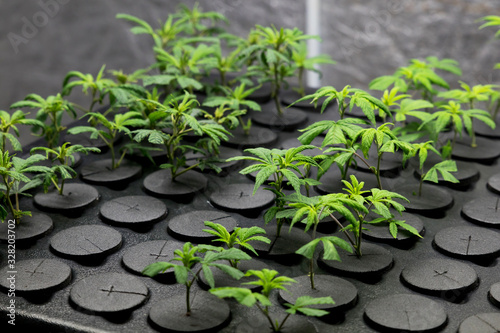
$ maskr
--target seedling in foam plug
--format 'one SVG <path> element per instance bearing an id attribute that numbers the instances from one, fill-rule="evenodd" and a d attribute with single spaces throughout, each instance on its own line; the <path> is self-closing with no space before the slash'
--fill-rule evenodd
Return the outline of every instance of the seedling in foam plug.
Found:
<path id="1" fill-rule="evenodd" d="M 297 193 L 300 193 L 301 186 L 309 181 L 304 175 L 303 171 L 298 167 L 308 165 L 319 167 L 319 165 L 313 157 L 306 156 L 300 153 L 307 149 L 314 149 L 318 147 L 310 145 L 304 145 L 299 147 L 281 150 L 275 149 L 257 148 L 244 150 L 255 156 L 238 156 L 227 159 L 227 161 L 246 160 L 257 162 L 240 171 L 241 174 L 247 174 L 258 171 L 255 180 L 255 184 L 253 194 L 272 176 L 272 180 L 265 189 L 272 191 L 275 195 L 275 199 L 274 206 L 268 209 L 264 216 L 266 224 L 273 220 L 278 212 L 283 210 L 285 205 L 284 199 L 285 195 L 283 191 L 286 179 Z M 284 220 L 280 218 L 276 218 L 277 226 L 277 237 L 279 237 Z M 313 180 L 311 180 L 313 184 L 317 183 Z"/>
<path id="2" fill-rule="evenodd" d="M 18 224 L 23 216 L 31 216 L 31 211 L 22 211 L 20 208 L 19 195 L 32 196 L 25 192 L 42 184 L 41 180 L 37 178 L 30 179 L 27 174 L 30 173 L 40 173 L 47 172 L 51 169 L 45 166 L 35 165 L 46 158 L 42 155 L 36 154 L 31 156 L 26 159 L 22 159 L 10 154 L 6 151 L 2 153 L 0 163 L 0 176 L 2 179 L 2 183 L 0 183 L 0 197 Z M 2 222 L 7 215 L 7 211 L 3 205 L 0 214 Z M 16 200 L 12 202 L 11 197 L 13 194 Z"/>
<path id="3" fill-rule="evenodd" d="M 259 310 L 266 318 L 273 332 L 281 332 L 284 328 L 284 326 L 290 316 L 299 312 L 307 316 L 314 316 L 319 317 L 328 314 L 326 310 L 316 309 L 310 306 L 322 304 L 336 304 L 331 297 L 324 297 L 314 298 L 307 296 L 298 297 L 295 304 L 284 304 L 288 309 L 286 310 L 287 314 L 281 322 L 272 319 L 270 310 L 273 304 L 270 299 L 271 293 L 275 290 L 286 290 L 286 286 L 296 282 L 293 279 L 285 276 L 278 276 L 278 272 L 274 270 L 263 269 L 259 271 L 255 270 L 249 270 L 244 276 L 255 276 L 259 280 L 244 283 L 248 285 L 256 285 L 262 288 L 257 293 L 247 288 L 228 287 L 214 288 L 209 291 L 220 298 L 234 298 L 241 304 L 250 307 L 256 306 Z"/>
<path id="4" fill-rule="evenodd" d="M 207 245 L 203 245 L 195 246 L 188 242 L 180 249 L 174 250 L 174 257 L 171 261 L 179 262 L 179 264 L 168 262 L 158 262 L 147 265 L 142 274 L 152 277 L 173 268 L 177 283 L 182 284 L 186 287 L 186 316 L 191 316 L 191 303 L 190 292 L 193 284 L 198 278 L 202 270 L 206 280 L 210 287 L 213 288 L 215 283 L 211 267 L 217 268 L 221 270 L 225 273 L 238 280 L 244 275 L 241 271 L 231 266 L 220 263 L 220 261 L 227 260 L 233 261 L 236 260 L 249 260 L 250 256 L 244 252 L 236 248 L 226 249 L 218 249 L 214 251 L 215 247 Z"/>
<path id="5" fill-rule="evenodd" d="M 308 243 L 297 250 L 296 253 L 306 257 L 309 261 L 309 276 L 312 289 L 315 289 L 314 278 L 314 257 L 317 246 L 321 243 L 323 244 L 323 259 L 328 260 L 341 260 L 335 247 L 337 246 L 351 253 L 353 252 L 352 248 L 348 242 L 336 236 L 325 236 L 317 238 L 316 230 L 321 220 L 329 216 L 343 228 L 339 221 L 331 213 L 338 212 L 354 223 L 355 218 L 349 208 L 365 209 L 363 205 L 354 200 L 349 198 L 344 194 L 331 194 L 322 196 L 308 197 L 295 193 L 285 197 L 287 204 L 286 209 L 277 213 L 277 217 L 291 219 L 290 229 L 298 222 L 306 224 L 305 233 L 312 228 L 312 240 Z"/>
<path id="6" fill-rule="evenodd" d="M 28 94 L 24 100 L 12 104 L 10 108 L 23 108 L 25 107 L 38 109 L 36 119 L 40 122 L 33 125 L 32 132 L 35 133 L 41 132 L 37 136 L 43 136 L 47 144 L 47 148 L 53 148 L 58 144 L 60 133 L 66 129 L 66 127 L 62 125 L 62 118 L 65 113 L 69 114 L 71 117 L 76 118 L 76 112 L 72 104 L 63 98 L 61 94 L 51 95 L 44 99 L 40 95 L 34 94 Z"/>
<path id="7" fill-rule="evenodd" d="M 242 250 L 247 250 L 251 252 L 255 255 L 258 255 L 250 242 L 255 241 L 260 241 L 269 244 L 270 240 L 266 237 L 260 234 L 265 234 L 265 230 L 259 227 L 255 226 L 248 228 L 242 228 L 238 227 L 230 234 L 223 225 L 205 220 L 204 225 L 212 229 L 202 229 L 206 232 L 217 237 L 213 242 L 223 242 L 228 249 L 237 247 Z M 231 267 L 237 268 L 239 260 L 230 260 Z"/>
<path id="8" fill-rule="evenodd" d="M 221 140 L 227 140 L 229 132 L 222 126 L 211 120 L 200 120 L 196 118 L 204 112 L 197 108 L 198 102 L 195 97 L 186 92 L 183 96 L 178 96 L 170 95 L 163 104 L 152 100 L 141 100 L 145 103 L 148 103 L 155 106 L 160 118 L 165 119 L 166 127 L 170 130 L 170 134 L 158 129 L 140 129 L 133 132 L 135 141 L 141 142 L 147 138 L 148 142 L 154 144 L 160 144 L 165 146 L 168 163 L 160 165 L 160 168 L 170 169 L 173 181 L 177 177 L 192 169 L 199 167 L 202 168 L 208 167 L 220 172 L 220 168 L 215 163 L 220 160 L 216 157 L 211 157 L 205 160 L 202 160 L 186 168 L 186 152 L 191 151 L 201 153 L 207 156 L 217 155 L 216 151 L 220 145 Z M 191 132 L 201 137 L 194 146 L 181 143 L 181 140 Z M 201 138 L 204 134 L 208 138 Z"/>
<path id="9" fill-rule="evenodd" d="M 45 152 L 47 159 L 52 156 L 54 161 L 58 161 L 58 163 L 54 164 L 49 168 L 43 169 L 42 172 L 41 179 L 43 179 L 43 188 L 45 193 L 48 192 L 50 184 L 54 186 L 60 195 L 63 195 L 64 185 L 66 180 L 75 178 L 77 174 L 75 170 L 71 166 L 75 160 L 74 153 L 82 153 L 87 154 L 90 152 L 99 153 L 100 149 L 92 147 L 84 147 L 81 145 L 71 145 L 68 141 L 61 146 L 53 149 L 42 147 L 38 147 L 32 148 L 31 153 L 41 150 Z"/>

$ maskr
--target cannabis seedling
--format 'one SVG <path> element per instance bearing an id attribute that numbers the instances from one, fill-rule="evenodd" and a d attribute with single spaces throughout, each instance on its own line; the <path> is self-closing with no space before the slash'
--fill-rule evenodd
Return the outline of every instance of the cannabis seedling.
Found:
<path id="1" fill-rule="evenodd" d="M 433 152 L 440 157 L 442 157 L 441 153 L 434 147 L 434 141 L 428 141 L 426 142 L 413 144 L 414 150 L 410 157 L 416 156 L 418 152 L 419 163 L 420 177 L 418 192 L 413 194 L 420 197 L 422 194 L 422 188 L 424 181 L 429 181 L 433 182 L 438 183 L 438 172 L 443 176 L 443 180 L 454 183 L 460 182 L 450 173 L 457 171 L 457 167 L 455 161 L 451 160 L 446 160 L 439 162 L 434 165 L 428 170 L 424 172 L 424 165 L 427 159 L 429 152 Z"/>
<path id="2" fill-rule="evenodd" d="M 382 191 L 382 186 L 380 176 L 380 164 L 384 153 L 395 153 L 399 148 L 403 153 L 403 159 L 411 153 L 414 147 L 409 143 L 398 139 L 397 137 L 390 128 L 394 124 L 386 123 L 376 128 L 372 128 L 362 129 L 354 136 L 353 141 L 355 142 L 360 140 L 361 144 L 360 148 L 363 154 L 365 159 L 361 158 L 361 159 L 375 175 L 377 179 L 378 186 Z M 377 156 L 377 166 L 370 166 L 366 160 L 368 157 L 369 150 L 373 143 L 375 144 Z M 347 151 L 347 155 L 352 154 L 361 157 L 360 155 L 355 152 L 353 148 L 349 151 Z"/>
<path id="3" fill-rule="evenodd" d="M 240 85 L 234 88 L 224 87 L 220 87 L 225 96 L 209 96 L 203 103 L 204 106 L 213 107 L 219 107 L 227 105 L 228 109 L 232 111 L 229 116 L 224 117 L 224 122 L 228 122 L 231 124 L 230 128 L 238 127 L 238 124 L 242 126 L 245 135 L 249 135 L 251 126 L 251 118 L 245 123 L 241 117 L 248 112 L 248 108 L 254 111 L 261 111 L 261 108 L 259 104 L 251 100 L 246 99 L 261 86 L 257 86 L 246 90 L 246 83 L 241 83 Z"/>
<path id="4" fill-rule="evenodd" d="M 322 143 L 321 148 L 329 147 L 324 150 L 317 176 L 318 180 L 327 172 L 333 163 L 336 163 L 341 172 L 342 179 L 346 179 L 348 169 L 352 163 L 352 156 L 354 155 L 349 153 L 352 149 L 355 153 L 359 144 L 352 140 L 362 128 L 360 125 L 367 123 L 363 120 L 358 118 L 352 118 L 348 117 L 337 121 L 329 120 L 323 120 L 315 122 L 306 128 L 298 131 L 305 132 L 297 138 L 303 144 L 308 145 L 312 143 L 315 138 L 325 133 Z M 344 148 L 343 152 L 338 152 L 339 146 Z"/>
<path id="5" fill-rule="evenodd" d="M 106 129 L 100 129 L 90 126 L 77 126 L 70 129 L 67 133 L 76 134 L 87 132 L 91 133 L 90 139 L 94 139 L 101 138 L 108 147 L 111 154 L 111 169 L 115 169 L 119 167 L 126 154 L 127 150 L 123 149 L 121 156 L 117 158 L 115 150 L 115 142 L 120 132 L 122 132 L 130 136 L 132 131 L 127 127 L 136 127 L 143 126 L 145 121 L 144 121 L 140 112 L 129 111 L 122 114 L 117 114 L 114 116 L 114 120 L 108 120 L 103 114 L 91 112 L 83 116 L 90 116 L 89 121 L 93 118 L 97 119 L 98 123 L 102 125 Z"/>
<path id="6" fill-rule="evenodd" d="M 496 125 L 491 116 L 486 110 L 474 109 L 464 110 L 461 108 L 461 104 L 454 101 L 449 101 L 447 105 L 443 105 L 439 111 L 437 111 L 428 117 L 428 119 L 423 122 L 421 127 L 428 123 L 433 122 L 435 132 L 434 136 L 437 137 L 438 134 L 444 130 L 446 126 L 451 123 L 453 131 L 453 138 L 451 142 L 451 151 L 453 151 L 458 136 L 461 136 L 463 131 L 464 127 L 471 139 L 471 147 L 477 147 L 475 133 L 473 129 L 473 120 L 476 119 L 483 122 L 494 129 Z"/>
<path id="7" fill-rule="evenodd" d="M 41 150 L 45 152 L 47 159 L 50 157 L 59 162 L 59 164 L 53 164 L 51 167 L 44 170 L 42 175 L 44 192 L 47 193 L 51 184 L 55 187 L 59 194 L 59 195 L 63 195 L 64 185 L 66 180 L 75 178 L 77 174 L 75 170 L 71 166 L 75 160 L 74 153 L 80 153 L 87 154 L 90 152 L 99 153 L 100 149 L 92 147 L 84 147 L 81 145 L 72 145 L 68 142 L 66 142 L 58 148 L 36 147 L 31 149 L 31 153 Z"/>
<path id="8" fill-rule="evenodd" d="M 178 89 L 187 90 L 191 93 L 195 90 L 199 90 L 203 89 L 203 84 L 199 81 L 204 73 L 208 57 L 212 56 L 214 49 L 204 44 L 200 44 L 196 46 L 188 45 L 177 45 L 172 48 L 171 52 L 168 52 L 163 49 L 156 47 L 154 49 L 156 55 L 158 67 L 163 68 L 162 74 L 151 76 L 143 80 L 145 85 L 154 84 L 158 84 L 170 86 L 171 91 L 177 91 Z"/>
<path id="9" fill-rule="evenodd" d="M 195 3 L 192 9 L 183 4 L 180 5 L 178 10 L 173 16 L 178 19 L 182 31 L 189 36 L 209 36 L 220 32 L 220 28 L 216 28 L 216 23 L 223 22 L 229 25 L 229 22 L 223 14 L 213 11 L 203 11 L 199 4 Z"/>
<path id="10" fill-rule="evenodd" d="M 307 183 L 314 185 L 318 183 L 313 180 L 304 177 L 304 172 L 298 167 L 309 165 L 319 167 L 319 165 L 314 158 L 301 154 L 304 150 L 318 148 L 311 145 L 304 145 L 299 147 L 281 150 L 277 149 L 256 148 L 252 149 L 247 149 L 244 151 L 255 156 L 235 156 L 226 161 L 247 160 L 257 162 L 241 170 L 239 174 L 247 174 L 258 171 L 255 180 L 255 184 L 253 194 L 272 176 L 272 180 L 265 189 L 269 190 L 275 194 L 274 206 L 267 210 L 264 216 L 266 225 L 276 217 L 276 214 L 284 209 L 285 203 L 284 199 L 285 195 L 283 191 L 286 179 L 297 193 L 300 193 L 301 186 Z M 285 220 L 281 218 L 276 218 L 277 226 L 277 231 L 276 236 L 279 237 L 282 226 Z"/>
<path id="11" fill-rule="evenodd" d="M 242 228 L 238 227 L 230 234 L 223 225 L 205 220 L 204 225 L 212 229 L 203 229 L 203 231 L 217 237 L 213 242 L 221 242 L 229 249 L 238 246 L 239 249 L 251 251 L 253 254 L 258 255 L 250 242 L 255 241 L 263 242 L 269 244 L 270 240 L 266 237 L 261 235 L 266 233 L 265 230 L 259 227 L 255 226 L 248 228 Z M 239 260 L 230 260 L 231 267 L 237 268 Z"/>
<path id="12" fill-rule="evenodd" d="M 317 228 L 321 220 L 328 216 L 332 217 L 338 224 L 338 220 L 331 214 L 338 212 L 348 219 L 351 223 L 355 223 L 356 219 L 349 208 L 350 207 L 362 212 L 367 209 L 362 204 L 344 194 L 330 194 L 322 196 L 308 197 L 295 193 L 286 197 L 287 205 L 287 209 L 277 213 L 277 216 L 283 218 L 292 218 L 290 228 L 291 228 L 298 222 L 305 223 L 305 233 L 311 228 L 313 229 L 311 241 L 300 248 L 295 252 L 309 259 L 309 276 L 312 289 L 315 289 L 314 278 L 315 273 L 314 268 L 314 257 L 317 247 L 321 242 L 323 245 L 323 259 L 328 260 L 341 260 L 335 247 L 337 246 L 351 253 L 353 252 L 352 248 L 348 242 L 336 236 L 327 236 L 317 237 Z M 341 223 L 339 227 L 343 228 Z"/>
<path id="13" fill-rule="evenodd" d="M 479 101 L 486 101 L 490 100 L 493 90 L 499 86 L 491 84 L 485 85 L 478 84 L 471 87 L 471 86 L 462 81 L 459 81 L 461 89 L 453 89 L 448 91 L 440 92 L 437 96 L 446 99 L 453 99 L 460 103 L 466 103 L 469 105 L 469 109 L 475 109 L 475 103 Z"/>
<path id="14" fill-rule="evenodd" d="M 160 165 L 160 168 L 166 169 L 170 169 L 173 181 L 177 177 L 186 172 L 197 167 L 203 168 L 207 166 L 220 172 L 220 168 L 215 165 L 216 159 L 203 160 L 188 167 L 184 168 L 186 164 L 186 152 L 190 150 L 201 153 L 205 155 L 212 155 L 201 148 L 191 145 L 181 144 L 181 140 L 189 133 L 193 133 L 200 136 L 205 135 L 213 141 L 211 147 L 220 145 L 220 141 L 228 139 L 227 134 L 229 134 L 224 127 L 209 120 L 198 120 L 197 117 L 203 112 L 196 108 L 198 102 L 195 97 L 186 92 L 184 96 L 176 97 L 171 94 L 163 104 L 152 100 L 144 100 L 142 101 L 156 106 L 156 111 L 160 112 L 159 117 L 163 114 L 165 119 L 168 121 L 167 127 L 171 133 L 166 133 L 157 129 L 142 129 L 134 131 L 134 140 L 140 142 L 147 139 L 149 143 L 164 145 L 166 149 L 167 159 L 168 163 Z"/>
<path id="15" fill-rule="evenodd" d="M 110 79 L 104 78 L 105 65 L 103 65 L 95 77 L 91 74 L 87 74 L 77 71 L 71 71 L 67 73 L 63 81 L 62 96 L 68 96 L 75 87 L 80 86 L 82 87 L 82 92 L 86 95 L 88 95 L 90 90 L 91 102 L 88 108 L 85 108 L 73 103 L 73 105 L 86 113 L 94 112 L 94 106 L 97 104 L 102 104 L 104 99 L 109 92 L 110 88 L 115 86 L 115 82 Z"/>
<path id="16" fill-rule="evenodd" d="M 44 137 L 49 148 L 52 148 L 58 144 L 60 133 L 67 128 L 62 125 L 62 116 L 66 113 L 76 119 L 76 112 L 72 104 L 66 100 L 59 94 L 49 96 L 45 99 L 36 94 L 28 94 L 24 100 L 12 104 L 10 108 L 23 108 L 25 107 L 38 109 L 36 119 L 41 122 L 33 125 L 32 131 L 33 133 L 42 132 L 38 135 Z M 45 122 L 49 119 L 48 123 Z"/>
<path id="17" fill-rule="evenodd" d="M 448 83 L 442 77 L 437 74 L 435 70 L 438 69 L 461 76 L 462 72 L 458 65 L 458 62 L 452 59 L 439 59 L 434 56 L 428 56 L 425 60 L 411 59 L 409 65 L 398 68 L 393 75 L 386 75 L 378 77 L 371 81 L 369 85 L 370 89 L 383 91 L 392 85 L 403 93 L 411 92 L 418 94 L 419 92 L 421 98 L 432 103 L 434 98 L 438 92 L 435 87 L 440 87 L 447 90 L 450 88 Z"/>
<path id="18" fill-rule="evenodd" d="M 143 20 L 134 16 L 127 14 L 120 13 L 116 15 L 116 19 L 124 19 L 132 22 L 137 25 L 131 28 L 131 32 L 134 34 L 147 34 L 151 36 L 154 42 L 155 47 L 163 49 L 168 49 L 171 44 L 176 41 L 178 34 L 182 31 L 181 24 L 182 23 L 177 20 L 174 21 L 173 15 L 169 15 L 167 19 L 161 26 L 159 29 L 153 29 L 150 24 Z"/>
<path id="19" fill-rule="evenodd" d="M 308 57 L 308 51 L 306 42 L 303 41 L 296 44 L 296 48 L 292 49 L 292 53 L 291 57 L 293 62 L 293 64 L 296 69 L 298 84 L 298 88 L 295 88 L 300 97 L 305 97 L 305 75 L 304 75 L 307 71 L 311 71 L 321 75 L 321 71 L 317 67 L 318 65 L 323 64 L 336 64 L 336 61 L 332 60 L 330 56 L 326 54 L 322 54 L 312 57 Z"/>
<path id="20" fill-rule="evenodd" d="M 180 249 L 174 250 L 174 258 L 170 261 L 179 262 L 179 264 L 168 262 L 158 262 L 150 264 L 143 270 L 142 274 L 153 277 L 170 269 L 174 270 L 177 283 L 185 285 L 186 289 L 186 316 L 191 316 L 191 306 L 190 291 L 193 284 L 199 277 L 200 273 L 203 271 L 207 283 L 213 288 L 215 283 L 211 267 L 217 268 L 234 278 L 238 280 L 243 277 L 243 273 L 234 267 L 220 263 L 220 261 L 227 260 L 249 260 L 250 256 L 241 250 L 234 248 L 217 251 L 211 251 L 213 247 L 203 245 L 195 246 L 188 242 Z"/>
<path id="21" fill-rule="evenodd" d="M 19 141 L 16 137 L 20 136 L 19 130 L 16 126 L 20 125 L 36 126 L 40 127 L 44 124 L 35 119 L 26 118 L 27 114 L 21 110 L 17 110 L 12 113 L 12 115 L 8 112 L 0 109 L 0 151 L 7 151 L 7 139 L 11 145 L 13 150 L 17 151 L 21 151 L 22 149 L 21 143 Z M 12 129 L 16 135 L 15 137 L 10 131 Z"/>
<path id="22" fill-rule="evenodd" d="M 206 66 L 205 70 L 208 74 L 211 70 L 216 70 L 219 75 L 219 81 L 214 90 L 217 92 L 221 87 L 230 87 L 234 80 L 228 81 L 227 73 L 235 73 L 241 70 L 243 60 L 240 54 L 243 47 L 239 46 L 226 53 L 221 44 L 221 39 L 225 39 L 229 41 L 239 38 L 228 33 L 219 35 L 219 39 L 211 46 L 213 52 L 212 56 L 207 58 L 204 62 Z"/>
<path id="23" fill-rule="evenodd" d="M 279 115 L 283 115 L 283 110 L 279 98 L 281 87 L 286 83 L 285 78 L 294 74 L 292 55 L 293 50 L 297 48 L 299 42 L 308 39 L 314 38 L 318 39 L 318 36 L 305 35 L 302 31 L 296 28 L 292 29 L 277 28 L 273 26 L 267 27 L 257 25 L 250 33 L 258 43 L 249 46 L 242 51 L 242 56 L 246 59 L 255 59 L 259 62 L 248 67 L 248 74 L 254 76 L 259 77 L 261 82 L 271 82 L 272 87 L 272 91 L 271 95 L 274 101 L 276 109 Z"/>
<path id="24" fill-rule="evenodd" d="M 298 312 L 308 316 L 315 316 L 320 317 L 329 313 L 324 310 L 312 308 L 310 306 L 322 304 L 336 304 L 331 297 L 327 297 L 313 298 L 309 296 L 302 296 L 297 299 L 294 305 L 286 303 L 285 305 L 288 309 L 286 310 L 287 314 L 281 322 L 272 319 L 269 308 L 273 305 L 269 297 L 274 290 L 286 290 L 286 286 L 297 281 L 285 276 L 278 276 L 278 272 L 274 270 L 264 269 L 260 271 L 256 270 L 249 270 L 244 276 L 254 276 L 259 279 L 251 282 L 243 283 L 249 285 L 256 285 L 262 288 L 258 293 L 246 288 L 229 287 L 213 288 L 209 292 L 221 298 L 234 298 L 241 304 L 250 307 L 256 306 L 261 311 L 268 321 L 273 332 L 281 332 L 288 318 Z"/>
<path id="25" fill-rule="evenodd" d="M 405 201 L 409 201 L 406 197 L 394 192 L 373 188 L 368 191 L 363 190 L 364 182 L 359 182 L 355 176 L 351 174 L 350 181 L 341 180 L 346 187 L 345 190 L 349 199 L 356 201 L 360 205 L 365 206 L 361 209 L 356 207 L 352 207 L 354 214 L 357 218 L 353 220 L 348 220 L 350 224 L 342 229 L 350 242 L 356 256 L 362 257 L 362 231 L 365 229 L 363 224 L 378 223 L 394 219 L 394 215 L 390 211 L 391 207 L 399 213 L 405 210 L 404 206 L 392 199 L 400 199 Z M 405 224 L 404 221 L 400 221 L 400 226 L 417 235 L 419 234 L 415 229 L 410 226 Z M 367 217 L 369 213 L 379 215 L 382 217 L 368 222 Z M 351 232 L 352 238 L 347 232 Z"/>
<path id="26" fill-rule="evenodd" d="M 42 184 L 38 178 L 31 179 L 25 174 L 32 173 L 46 172 L 50 169 L 44 166 L 36 165 L 39 161 L 46 160 L 44 156 L 36 154 L 24 159 L 19 158 L 13 155 L 10 155 L 8 151 L 2 151 L 0 163 L 0 175 L 2 178 L 2 182 L 0 185 L 0 199 L 4 200 L 13 218 L 14 218 L 18 224 L 23 216 L 31 216 L 31 211 L 21 211 L 19 203 L 19 195 L 31 196 L 25 192 Z M 15 199 L 15 203 L 12 202 L 11 197 L 14 193 Z"/>
<path id="27" fill-rule="evenodd" d="M 310 100 L 316 107 L 319 101 L 323 100 L 321 110 L 322 113 L 332 101 L 336 101 L 338 106 L 338 111 L 341 121 L 345 118 L 347 111 L 351 112 L 354 106 L 359 107 L 372 124 L 375 124 L 375 114 L 374 110 L 378 109 L 391 118 L 391 113 L 388 107 L 379 99 L 371 95 L 367 92 L 347 85 L 343 89 L 339 91 L 333 86 L 328 86 L 320 88 L 314 93 L 303 97 L 290 105 L 291 107 L 296 103 L 307 100 Z"/>

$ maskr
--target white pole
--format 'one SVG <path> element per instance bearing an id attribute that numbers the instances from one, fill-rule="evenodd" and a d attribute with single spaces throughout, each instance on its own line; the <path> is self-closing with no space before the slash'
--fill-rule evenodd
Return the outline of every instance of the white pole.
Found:
<path id="1" fill-rule="evenodd" d="M 321 5 L 320 4 L 321 0 L 306 0 L 306 34 L 311 35 L 316 35 L 320 36 L 320 9 Z M 311 40 L 307 40 L 308 52 L 308 57 L 312 57 L 320 55 L 320 41 L 313 39 L 309 39 Z M 307 74 L 307 85 L 313 88 L 319 88 L 321 85 L 319 74 L 309 71 Z M 319 69 L 317 64 L 316 67 Z"/>

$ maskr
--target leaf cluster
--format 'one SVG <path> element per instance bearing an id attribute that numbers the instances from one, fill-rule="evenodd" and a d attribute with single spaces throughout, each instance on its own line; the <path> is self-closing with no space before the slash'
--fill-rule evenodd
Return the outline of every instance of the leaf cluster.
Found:
<path id="1" fill-rule="evenodd" d="M 43 136 L 45 139 L 49 148 L 53 147 L 57 144 L 61 132 L 67 128 L 62 125 L 62 118 L 65 113 L 69 114 L 71 117 L 76 118 L 76 112 L 72 104 L 63 98 L 61 94 L 53 95 L 44 98 L 37 94 L 28 94 L 24 100 L 16 102 L 10 106 L 11 109 L 18 108 L 31 108 L 38 109 L 36 116 L 37 123 L 32 123 L 32 132 L 35 133 L 40 132 L 37 136 Z"/>
<path id="2" fill-rule="evenodd" d="M 282 330 L 286 321 L 290 316 L 299 312 L 307 316 L 323 316 L 329 313 L 324 310 L 313 308 L 311 306 L 322 304 L 335 304 L 331 297 L 325 297 L 313 298 L 309 296 L 302 296 L 297 298 L 295 304 L 285 303 L 287 315 L 281 322 L 275 321 L 270 317 L 269 308 L 272 304 L 270 297 L 272 291 L 277 290 L 287 290 L 285 287 L 297 281 L 285 276 L 278 276 L 278 271 L 265 269 L 260 271 L 254 270 L 250 270 L 244 275 L 249 276 L 255 276 L 258 280 L 244 283 L 248 285 L 255 285 L 261 288 L 259 292 L 254 292 L 247 288 L 228 287 L 216 288 L 210 290 L 211 293 L 221 298 L 234 298 L 241 304 L 250 307 L 257 306 L 261 312 L 265 315 L 271 325 L 273 331 L 278 332 Z"/>
<path id="3" fill-rule="evenodd" d="M 19 195 L 31 196 L 26 192 L 42 184 L 38 178 L 32 178 L 28 177 L 28 174 L 33 173 L 40 173 L 47 172 L 50 168 L 36 164 L 45 159 L 43 155 L 36 154 L 24 159 L 12 155 L 7 151 L 2 151 L 0 162 L 0 176 L 2 179 L 2 183 L 0 183 L 0 199 L 6 202 L 8 208 L 14 219 L 18 220 L 23 216 L 31 216 L 31 212 L 27 211 L 23 211 L 19 209 Z M 14 205 L 11 200 L 11 195 L 14 193 L 16 201 Z"/>
<path id="4" fill-rule="evenodd" d="M 223 225 L 205 220 L 204 225 L 212 229 L 204 229 L 202 230 L 218 238 L 212 241 L 224 243 L 227 248 L 233 248 L 237 246 L 243 250 L 247 250 L 258 256 L 258 254 L 250 243 L 250 242 L 257 241 L 263 242 L 269 245 L 270 241 L 267 237 L 261 235 L 266 233 L 264 229 L 254 226 L 247 228 L 236 227 L 232 233 L 229 233 Z M 231 262 L 233 267 L 237 267 L 237 262 Z"/>
<path id="5" fill-rule="evenodd" d="M 169 262 L 158 262 L 150 264 L 144 269 L 142 273 L 148 276 L 153 277 L 160 273 L 173 269 L 177 283 L 185 285 L 190 288 L 193 282 L 197 279 L 200 272 L 203 271 L 207 283 L 213 288 L 215 283 L 211 267 L 219 269 L 225 273 L 236 279 L 240 279 L 244 274 L 237 269 L 228 265 L 221 263 L 221 261 L 228 260 L 247 260 L 251 259 L 249 255 L 242 251 L 236 248 L 224 249 L 218 249 L 214 252 L 214 247 L 206 245 L 195 246 L 188 242 L 184 244 L 182 249 L 178 249 L 174 251 L 174 258 Z M 197 271 L 193 270 L 196 265 L 201 266 Z"/>

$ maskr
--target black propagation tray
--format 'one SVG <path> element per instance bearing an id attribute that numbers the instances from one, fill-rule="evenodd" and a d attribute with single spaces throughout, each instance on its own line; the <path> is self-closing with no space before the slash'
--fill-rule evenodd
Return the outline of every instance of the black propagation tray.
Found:
<path id="1" fill-rule="evenodd" d="M 184 293 L 184 288 L 178 285 L 161 283 L 153 279 L 130 272 L 122 264 L 123 253 L 133 245 L 152 240 L 177 240 L 166 231 L 169 221 L 176 216 L 195 210 L 218 210 L 209 203 L 210 192 L 235 183 L 254 184 L 251 179 L 238 173 L 242 166 L 235 167 L 228 175 L 205 174 L 208 179 L 208 188 L 203 192 L 197 193 L 192 201 L 186 204 L 160 198 L 168 210 L 168 215 L 153 225 L 150 230 L 135 231 L 125 227 L 114 227 L 104 223 L 99 214 L 100 207 L 107 202 L 118 197 L 136 195 L 142 196 L 147 195 L 142 187 L 143 179 L 157 168 L 144 162 L 141 177 L 129 183 L 125 189 L 117 190 L 94 184 L 100 195 L 98 202 L 86 209 L 81 216 L 73 218 L 57 213 L 45 213 L 53 219 L 54 227 L 52 231 L 31 245 L 23 248 L 18 246 L 16 250 L 16 263 L 29 259 L 55 259 L 68 265 L 71 269 L 71 281 L 65 286 L 48 294 L 42 299 L 33 299 L 16 296 L 16 326 L 7 325 L 9 299 L 6 289 L 0 293 L 0 321 L 4 332 L 14 332 L 22 328 L 34 329 L 38 332 L 157 332 L 148 321 L 148 313 L 154 305 L 174 294 Z M 486 197 L 499 197 L 486 187 L 490 176 L 500 173 L 500 169 L 496 161 L 491 164 L 468 162 L 479 170 L 480 177 L 469 188 L 457 190 L 440 185 L 431 185 L 447 189 L 454 199 L 453 206 L 435 217 L 420 216 L 425 228 L 424 238 L 416 241 L 408 250 L 381 243 L 375 243 L 391 251 L 395 265 L 378 280 L 362 282 L 351 277 L 341 277 L 353 283 L 358 291 L 358 303 L 346 312 L 343 320 L 333 323 L 315 318 L 306 319 L 316 326 L 318 332 L 384 332 L 384 328 L 377 330 L 368 323 L 364 315 L 365 308 L 371 301 L 395 294 L 421 295 L 438 303 L 444 310 L 447 316 L 446 325 L 437 331 L 446 332 L 457 332 L 461 323 L 469 317 L 484 313 L 498 313 L 500 309 L 489 300 L 488 292 L 493 284 L 500 282 L 500 267 L 497 258 L 485 264 L 464 259 L 457 259 L 437 251 L 433 243 L 434 235 L 447 227 L 477 226 L 461 217 L 461 207 L 471 200 Z M 135 276 L 147 286 L 150 294 L 145 302 L 130 313 L 117 316 L 103 316 L 81 308 L 70 301 L 70 291 L 79 280 L 99 274 L 113 272 Z M 462 299 L 457 302 L 453 295 L 431 296 L 414 291 L 402 283 L 400 276 L 403 269 L 414 261 L 433 258 L 455 260 L 469 265 L 478 275 L 479 283 Z M 81 264 L 69 258 L 60 257 L 50 249 L 50 239 L 67 228 L 83 225 L 111 226 L 122 235 L 122 245 L 100 262 Z M 232 313 L 231 322 L 219 332 L 259 332 L 268 324 L 257 310 L 245 307 L 232 300 L 228 300 Z M 295 277 L 308 273 L 308 264 L 305 260 L 289 263 L 280 263 L 274 260 L 259 258 L 283 275 Z M 395 191 L 414 177 L 413 168 L 409 167 L 400 171 L 399 176 L 383 182 L 388 185 L 387 189 Z M 262 212 L 254 219 L 233 212 L 227 212 L 242 228 L 254 225 L 264 226 Z M 334 110 L 329 107 L 322 116 L 319 112 L 307 111 L 309 124 L 321 119 L 332 117 Z M 278 134 L 278 141 L 274 146 L 279 148 L 282 141 L 299 136 L 297 131 L 286 132 L 275 130 Z M 85 164 L 107 157 L 106 153 L 83 156 L 83 163 L 75 169 L 80 170 Z M 7 262 L 7 245 L 1 243 L 0 266 L 4 267 Z M 25 209 L 40 210 L 34 207 L 32 199 L 22 198 L 22 204 Z M 275 294 L 272 298 L 277 310 L 282 311 Z M 499 229 L 480 226 L 499 236 Z M 317 267 L 316 274 L 330 274 Z M 201 288 L 195 283 L 194 290 Z M 78 178 L 72 182 L 82 182 Z"/>

